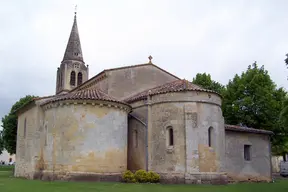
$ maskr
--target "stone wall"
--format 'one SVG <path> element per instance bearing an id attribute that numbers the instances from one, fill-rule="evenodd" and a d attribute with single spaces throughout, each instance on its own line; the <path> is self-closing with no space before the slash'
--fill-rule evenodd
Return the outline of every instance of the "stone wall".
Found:
<path id="1" fill-rule="evenodd" d="M 35 138 L 39 136 L 37 133 L 39 121 L 38 120 L 39 106 L 35 106 L 23 113 L 18 117 L 17 135 L 16 150 L 16 162 L 14 175 L 17 177 L 23 177 L 32 178 L 35 169 L 33 165 L 33 162 L 35 154 L 35 149 L 37 145 Z"/>
<path id="2" fill-rule="evenodd" d="M 144 65 L 142 66 L 133 67 L 129 68 L 125 68 L 114 70 L 108 71 L 109 89 L 108 94 L 116 98 L 121 99 L 128 97 L 140 92 L 172 81 L 177 80 L 177 78 L 161 70 L 153 65 Z"/>
<path id="3" fill-rule="evenodd" d="M 169 93 L 152 96 L 149 101 L 151 109 L 149 114 L 148 123 L 149 169 L 157 172 L 168 173 L 183 173 L 216 172 L 220 173 L 223 170 L 225 158 L 225 139 L 224 123 L 220 106 L 221 104 L 221 99 L 218 95 L 204 92 L 187 91 L 183 92 Z M 168 142 L 169 138 L 169 129 L 173 129 L 174 142 L 173 146 L 169 146 Z M 209 127 L 213 127 L 211 134 L 212 144 L 210 148 L 208 145 L 208 131 Z"/>
<path id="4" fill-rule="evenodd" d="M 271 169 L 272 171 L 271 164 L 270 143 L 268 135 L 247 133 L 240 132 L 226 131 L 226 171 L 230 180 L 239 181 L 271 181 Z M 244 158 L 244 145 L 251 145 L 251 160 L 247 162 Z"/>
<path id="5" fill-rule="evenodd" d="M 50 171 L 76 172 L 109 173 L 120 173 L 127 169 L 127 112 L 111 107 L 96 105 L 70 104 L 48 109 L 45 112 L 45 123 L 44 128 L 47 134 L 45 145 L 43 146 L 43 150 L 45 151 L 43 159 L 45 166 L 45 170 Z"/>
<path id="6" fill-rule="evenodd" d="M 279 173 L 280 171 L 280 162 L 284 160 L 283 157 L 284 156 L 273 156 L 272 159 L 272 172 L 275 173 Z"/>
<path id="7" fill-rule="evenodd" d="M 100 101 L 93 103 L 77 103 L 77 101 L 53 104 L 47 107 L 45 105 L 45 110 L 37 106 L 27 111 L 19 116 L 16 162 L 15 176 L 20 177 L 48 179 L 83 180 L 83 178 L 97 180 L 119 180 L 121 173 L 127 169 L 127 134 L 128 121 L 127 114 L 130 108 L 118 104 Z M 24 122 L 25 117 L 27 120 L 27 128 L 26 139 L 23 138 Z"/>
<path id="8" fill-rule="evenodd" d="M 146 127 L 144 123 L 138 119 L 137 119 L 132 116 L 131 115 L 129 119 L 128 130 L 128 169 L 134 171 L 141 169 L 146 169 Z"/>

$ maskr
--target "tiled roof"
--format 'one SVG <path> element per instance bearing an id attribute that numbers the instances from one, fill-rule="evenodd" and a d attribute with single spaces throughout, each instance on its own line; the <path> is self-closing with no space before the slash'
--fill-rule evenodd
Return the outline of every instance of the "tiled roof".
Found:
<path id="1" fill-rule="evenodd" d="M 124 100 L 124 101 L 129 103 L 147 98 L 148 94 L 153 95 L 164 93 L 172 92 L 189 91 L 202 91 L 214 93 L 219 94 L 215 92 L 210 90 L 205 89 L 186 80 L 176 80 L 171 82 L 170 82 L 156 87 L 151 89 L 148 89 L 144 91 L 125 99 Z"/>
<path id="2" fill-rule="evenodd" d="M 69 93 L 62 95 L 58 95 L 55 97 L 41 104 L 42 105 L 44 105 L 48 103 L 53 102 L 65 100 L 95 100 L 110 101 L 120 103 L 127 105 L 126 103 L 118 100 L 108 95 L 99 89 L 95 89 L 86 89 L 75 92 Z"/>
<path id="3" fill-rule="evenodd" d="M 258 129 L 245 127 L 233 125 L 225 125 L 225 130 L 233 131 L 242 132 L 256 133 L 257 135 L 257 133 L 260 134 L 266 134 L 273 135 L 273 133 L 274 132 L 261 129 Z"/>

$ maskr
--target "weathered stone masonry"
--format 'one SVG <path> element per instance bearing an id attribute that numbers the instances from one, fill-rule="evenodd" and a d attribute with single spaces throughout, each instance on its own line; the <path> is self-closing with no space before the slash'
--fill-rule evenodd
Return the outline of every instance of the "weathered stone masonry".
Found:
<path id="1" fill-rule="evenodd" d="M 35 99 L 17 111 L 18 119 L 15 176 L 32 179 L 55 180 L 82 180 L 105 181 L 120 181 L 122 172 L 128 169 L 134 171 L 141 169 L 156 171 L 161 175 L 161 183 L 209 183 L 222 184 L 231 181 L 271 181 L 271 150 L 269 136 L 272 132 L 256 129 L 230 125 L 225 125 L 221 109 L 222 98 L 219 94 L 183 80 L 153 64 L 149 56 L 149 63 L 110 69 L 106 69 L 88 80 L 89 74 L 88 66 L 84 62 L 75 14 L 72 28 L 63 59 L 56 75 L 56 95 Z"/>

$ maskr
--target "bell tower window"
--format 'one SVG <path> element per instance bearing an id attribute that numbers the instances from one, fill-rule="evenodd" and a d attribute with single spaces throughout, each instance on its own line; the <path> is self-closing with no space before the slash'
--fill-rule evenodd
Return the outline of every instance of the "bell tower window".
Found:
<path id="1" fill-rule="evenodd" d="M 75 86 L 75 82 L 76 78 L 75 75 L 76 77 L 75 71 L 72 71 L 70 75 L 70 85 Z"/>
<path id="2" fill-rule="evenodd" d="M 79 71 L 77 79 L 78 85 L 78 86 L 82 84 L 82 73 L 80 72 Z"/>

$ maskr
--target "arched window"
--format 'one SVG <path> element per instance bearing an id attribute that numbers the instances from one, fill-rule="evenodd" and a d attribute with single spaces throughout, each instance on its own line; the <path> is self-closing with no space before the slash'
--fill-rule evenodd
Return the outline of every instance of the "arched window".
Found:
<path id="1" fill-rule="evenodd" d="M 23 135 L 25 139 L 26 137 L 26 129 L 27 123 L 27 119 L 25 117 L 24 124 L 24 132 Z"/>
<path id="2" fill-rule="evenodd" d="M 72 71 L 70 75 L 70 85 L 75 86 L 75 82 L 76 78 L 75 80 L 76 76 L 75 78 L 76 75 L 74 71 Z"/>
<path id="3" fill-rule="evenodd" d="M 78 86 L 82 84 L 82 73 L 80 72 L 79 71 L 77 79 L 78 85 Z"/>
<path id="4" fill-rule="evenodd" d="M 210 127 L 208 129 L 208 146 L 211 147 L 212 147 L 212 141 L 213 137 L 212 139 L 213 132 L 213 129 L 214 128 Z"/>
<path id="5" fill-rule="evenodd" d="M 174 146 L 174 135 L 172 126 L 169 126 L 167 129 L 167 143 L 168 147 L 170 147 Z"/>

